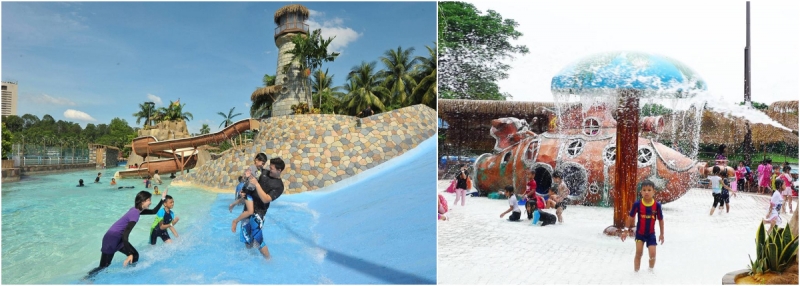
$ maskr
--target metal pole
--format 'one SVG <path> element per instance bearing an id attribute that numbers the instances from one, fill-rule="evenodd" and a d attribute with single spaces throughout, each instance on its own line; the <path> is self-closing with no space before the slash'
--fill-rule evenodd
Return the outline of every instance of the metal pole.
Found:
<path id="1" fill-rule="evenodd" d="M 744 100 L 746 105 L 750 105 L 751 99 L 751 79 L 750 75 L 751 67 L 750 63 L 751 61 L 750 56 L 751 52 L 750 43 L 750 1 L 746 1 L 746 36 L 745 59 L 745 73 Z"/>

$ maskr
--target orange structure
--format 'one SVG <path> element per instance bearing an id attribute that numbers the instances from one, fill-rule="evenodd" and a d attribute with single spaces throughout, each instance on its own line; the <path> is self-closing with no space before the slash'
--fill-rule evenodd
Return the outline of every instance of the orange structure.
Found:
<path id="1" fill-rule="evenodd" d="M 492 121 L 491 135 L 497 140 L 494 154 L 483 154 L 476 160 L 473 176 L 476 188 L 481 192 L 486 193 L 501 189 L 507 185 L 512 185 L 517 190 L 525 190 L 527 173 L 534 171 L 539 186 L 538 191 L 543 194 L 552 184 L 552 175 L 556 170 L 560 172 L 570 191 L 568 198 L 571 204 L 594 205 L 610 205 L 623 193 L 613 190 L 618 171 L 616 164 L 619 144 L 635 149 L 636 163 L 628 174 L 619 174 L 634 184 L 634 194 L 638 193 L 638 182 L 648 178 L 657 185 L 656 199 L 664 203 L 674 201 L 687 192 L 696 176 L 705 173 L 705 163 L 699 163 L 676 151 L 651 139 L 638 136 L 634 138 L 616 138 L 618 123 L 604 105 L 600 104 L 583 111 L 580 105 L 573 105 L 561 114 L 558 125 L 541 134 L 535 134 L 527 130 L 526 121 L 513 118 L 500 118 Z M 647 117 L 635 124 L 644 132 L 654 133 L 663 130 L 664 121 L 659 117 Z M 633 202 L 635 197 L 625 199 Z"/>
<path id="2" fill-rule="evenodd" d="M 209 144 L 222 142 L 238 135 L 247 130 L 258 129 L 259 125 L 258 121 L 254 119 L 246 119 L 237 122 L 217 132 L 188 138 L 159 141 L 154 137 L 150 136 L 144 136 L 133 139 L 132 145 L 132 151 L 138 155 L 144 157 L 145 161 L 138 168 L 125 170 L 118 173 L 119 177 L 143 177 L 147 175 L 153 175 L 156 169 L 162 174 L 167 173 L 178 172 L 195 167 L 197 160 L 197 147 Z M 153 156 L 165 158 L 166 159 L 148 160 Z"/>

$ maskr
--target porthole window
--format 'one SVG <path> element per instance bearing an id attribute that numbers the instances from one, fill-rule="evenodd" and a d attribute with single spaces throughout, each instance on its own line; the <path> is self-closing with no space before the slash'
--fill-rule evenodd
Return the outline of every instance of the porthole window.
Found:
<path id="1" fill-rule="evenodd" d="M 603 152 L 603 158 L 604 162 L 608 165 L 611 165 L 615 163 L 616 159 L 616 146 L 614 145 L 610 145 L 605 148 Z"/>
<path id="2" fill-rule="evenodd" d="M 584 148 L 584 141 L 582 140 L 574 140 L 568 144 L 566 151 L 568 156 L 573 157 L 575 157 L 581 154 Z"/>
<path id="3" fill-rule="evenodd" d="M 600 122 L 595 118 L 588 118 L 584 120 L 583 125 L 583 132 L 585 135 L 592 136 L 599 134 L 600 130 Z"/>
<path id="4" fill-rule="evenodd" d="M 592 194 L 596 194 L 598 193 L 600 189 L 597 183 L 592 183 L 589 187 L 589 192 Z"/>
<path id="5" fill-rule="evenodd" d="M 649 166 L 653 162 L 654 154 L 653 150 L 648 147 L 640 147 L 638 150 L 637 162 L 638 162 L 639 167 Z"/>

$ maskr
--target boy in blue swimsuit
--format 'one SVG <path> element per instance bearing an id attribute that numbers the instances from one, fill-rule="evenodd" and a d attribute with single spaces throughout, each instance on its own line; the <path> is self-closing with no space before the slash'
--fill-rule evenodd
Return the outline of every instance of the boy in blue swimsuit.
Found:
<path id="1" fill-rule="evenodd" d="M 174 205 L 174 200 L 171 196 L 167 195 L 163 204 L 163 208 L 158 211 L 151 227 L 150 240 L 150 245 L 155 245 L 157 240 L 159 237 L 166 243 L 171 243 L 171 240 L 167 230 L 170 229 L 176 238 L 179 236 L 174 226 L 178 221 L 180 217 L 176 217 L 172 210 Z"/>
<path id="2" fill-rule="evenodd" d="M 622 231 L 621 239 L 624 242 L 629 232 L 633 233 L 634 229 L 632 227 L 635 217 L 639 217 L 635 232 L 636 248 L 636 252 L 634 262 L 634 269 L 637 273 L 640 268 L 641 257 L 643 256 L 643 247 L 646 242 L 649 253 L 649 270 L 652 271 L 655 264 L 657 243 L 655 233 L 655 222 L 658 221 L 660 232 L 658 239 L 663 245 L 664 241 L 664 224 L 661 203 L 654 200 L 655 190 L 655 186 L 653 182 L 649 180 L 644 180 L 641 184 L 641 193 L 642 199 L 634 203 L 626 223 L 629 229 L 628 231 Z"/>

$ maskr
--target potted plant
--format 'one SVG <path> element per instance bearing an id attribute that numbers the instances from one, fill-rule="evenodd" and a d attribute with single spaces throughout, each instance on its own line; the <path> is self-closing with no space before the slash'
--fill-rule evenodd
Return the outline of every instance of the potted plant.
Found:
<path id="1" fill-rule="evenodd" d="M 792 227 L 797 227 L 790 224 L 785 228 L 774 227 L 769 231 L 766 232 L 763 221 L 757 230 L 756 241 L 757 256 L 754 261 L 751 256 L 750 261 L 749 269 L 728 273 L 723 279 L 723 284 L 798 284 L 798 260 L 797 256 L 798 244 L 798 236 L 792 233 Z"/>

